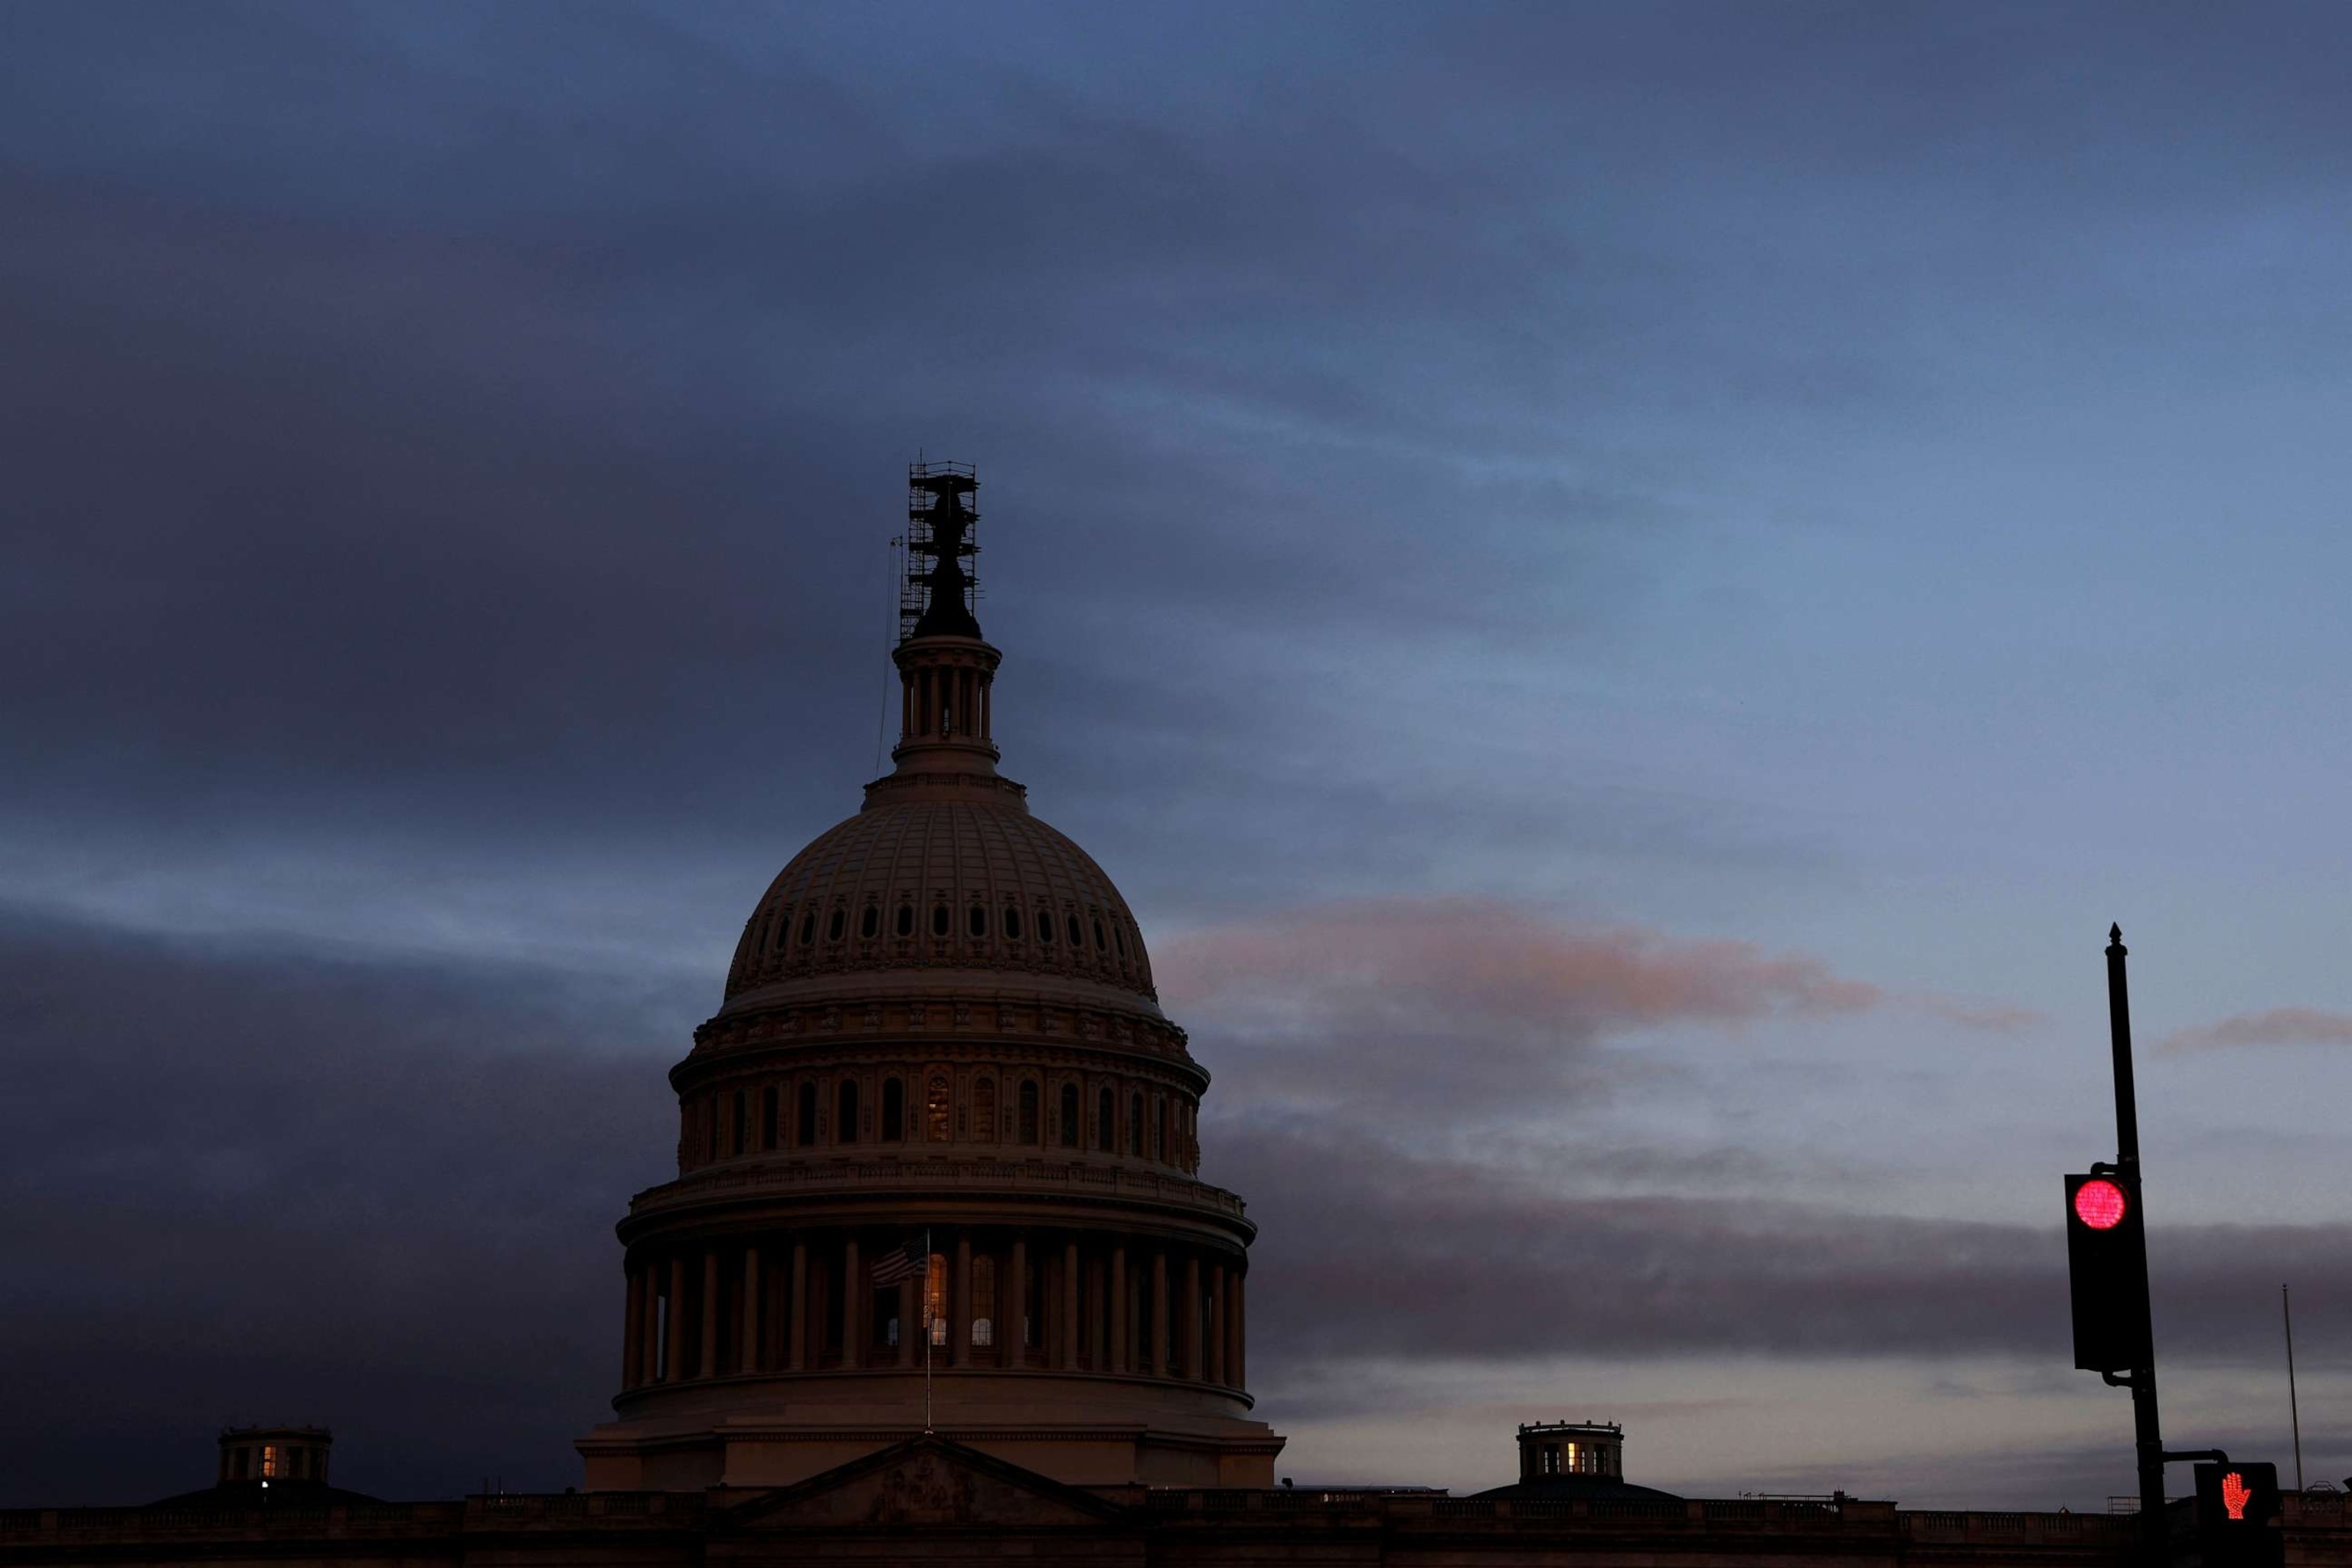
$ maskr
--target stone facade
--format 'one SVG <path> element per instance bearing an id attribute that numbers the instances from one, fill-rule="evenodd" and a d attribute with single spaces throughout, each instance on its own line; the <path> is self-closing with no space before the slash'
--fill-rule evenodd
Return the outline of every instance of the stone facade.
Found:
<path id="1" fill-rule="evenodd" d="M 721 1564 L 1566 1564 L 1601 1568 L 2119 1568 L 2129 1560 L 2134 1520 L 2060 1513 L 1920 1511 L 1863 1500 L 1542 1500 L 1452 1497 L 1441 1492 L 1072 1486 L 936 1436 L 901 1441 L 794 1484 L 777 1488 L 483 1496 L 446 1502 L 192 1505 L 0 1512 L 0 1567 L 75 1564 L 395 1568 L 498 1563 L 506 1568 L 716 1568 Z M 2337 1568 L 2352 1562 L 2343 1497 L 2289 1495 L 2285 1517 L 2287 1568 Z"/>

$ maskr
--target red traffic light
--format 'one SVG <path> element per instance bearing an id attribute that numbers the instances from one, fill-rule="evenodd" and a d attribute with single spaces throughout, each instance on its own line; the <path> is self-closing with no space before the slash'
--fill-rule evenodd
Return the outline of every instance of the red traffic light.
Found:
<path id="1" fill-rule="evenodd" d="M 2088 1228 L 2099 1231 L 2110 1230 L 2122 1223 L 2128 1208 L 2126 1194 L 2118 1184 L 2103 1179 L 2095 1179 L 2083 1184 L 2075 1194 L 2073 1205 L 2076 1217 Z"/>

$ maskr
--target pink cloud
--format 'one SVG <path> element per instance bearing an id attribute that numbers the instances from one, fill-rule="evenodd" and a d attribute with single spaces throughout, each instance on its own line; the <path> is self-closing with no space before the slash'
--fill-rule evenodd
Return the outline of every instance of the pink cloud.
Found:
<path id="1" fill-rule="evenodd" d="M 1200 1007 L 1278 993 L 1346 993 L 1421 1002 L 1490 1019 L 1633 1027 L 1685 1020 L 1738 1023 L 1773 1015 L 1837 1015 L 1869 1011 L 1890 998 L 1875 984 L 1836 975 L 1822 961 L 1734 940 L 1683 940 L 1629 924 L 1580 928 L 1557 925 L 1514 905 L 1477 899 L 1391 899 L 1300 910 L 1193 933 L 1163 945 L 1155 962 L 1163 988 L 1177 1005 Z M 1929 1000 L 1929 1011 L 1979 1026 L 2004 1027 L 2032 1016 L 2021 1010 Z"/>
<path id="2" fill-rule="evenodd" d="M 2302 1007 L 2286 1007 L 2229 1016 L 2211 1024 L 2180 1030 L 2165 1038 L 2158 1048 L 2168 1053 L 2228 1047 L 2293 1044 L 2352 1044 L 2352 1015 Z"/>

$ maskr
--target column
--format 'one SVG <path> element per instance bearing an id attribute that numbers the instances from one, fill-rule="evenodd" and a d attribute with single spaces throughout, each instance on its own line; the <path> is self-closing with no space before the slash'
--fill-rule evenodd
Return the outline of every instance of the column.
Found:
<path id="1" fill-rule="evenodd" d="M 641 1271 L 644 1308 L 641 1330 L 639 1386 L 656 1383 L 660 1364 L 661 1344 L 660 1281 L 657 1264 L 647 1263 Z"/>
<path id="2" fill-rule="evenodd" d="M 760 1372 L 761 1281 L 760 1251 L 756 1245 L 745 1248 L 742 1268 L 742 1284 L 740 1310 L 740 1370 L 746 1374 Z"/>
<path id="3" fill-rule="evenodd" d="M 1079 1279 L 1079 1250 L 1076 1240 L 1066 1243 L 1064 1254 L 1060 1347 L 1059 1365 L 1066 1370 L 1075 1370 L 1077 1366 Z"/>
<path id="4" fill-rule="evenodd" d="M 866 1315 L 859 1310 L 860 1298 L 859 1247 L 854 1236 L 845 1240 L 841 1300 L 843 1332 L 843 1365 L 847 1369 L 865 1365 L 863 1348 L 867 1327 Z"/>
<path id="5" fill-rule="evenodd" d="M 720 1258 L 715 1248 L 705 1253 L 701 1308 L 701 1342 L 699 1348 L 699 1376 L 705 1379 L 715 1377 L 719 1370 L 720 1286 Z"/>
<path id="6" fill-rule="evenodd" d="M 1004 1332 L 999 1341 L 1004 1348 L 1003 1364 L 1016 1368 L 1025 1366 L 1026 1318 L 1030 1310 L 1026 1293 L 1026 1256 L 1025 1237 L 1016 1234 L 1011 1249 L 1010 1277 L 1007 1282 Z"/>
<path id="7" fill-rule="evenodd" d="M 1207 1381 L 1220 1386 L 1228 1385 L 1226 1348 L 1227 1322 L 1225 1301 L 1226 1274 L 1223 1265 L 1220 1262 L 1212 1268 L 1208 1302 L 1209 1307 Z"/>
<path id="8" fill-rule="evenodd" d="M 1107 1291 L 1103 1260 L 1098 1257 L 1087 1265 L 1082 1289 L 1085 1330 L 1082 1340 L 1092 1347 L 1084 1363 L 1089 1371 L 1100 1373 L 1108 1369 L 1106 1308 Z"/>
<path id="9" fill-rule="evenodd" d="M 920 1321 L 922 1279 L 919 1278 L 900 1281 L 899 1287 L 899 1342 L 898 1349 L 898 1365 L 903 1368 L 914 1365 L 918 1352 L 915 1340 L 926 1331 Z"/>
<path id="10" fill-rule="evenodd" d="M 646 1289 L 646 1280 L 643 1269 L 633 1268 L 627 1271 L 625 1283 L 626 1296 L 625 1312 L 623 1388 L 626 1390 L 637 1387 L 642 1380 L 643 1331 Z"/>
<path id="11" fill-rule="evenodd" d="M 1189 1380 L 1201 1381 L 1204 1376 L 1200 1258 L 1198 1253 L 1187 1250 L 1183 1276 L 1185 1298 L 1181 1321 L 1183 1331 L 1181 1375 Z"/>
<path id="12" fill-rule="evenodd" d="M 1110 1371 L 1122 1373 L 1129 1371 L 1129 1343 L 1128 1272 L 1124 1245 L 1113 1247 L 1110 1265 Z"/>
<path id="13" fill-rule="evenodd" d="M 686 1266 L 684 1257 L 680 1254 L 671 1259 L 667 1353 L 665 1360 L 664 1382 L 677 1383 L 684 1380 Z"/>
<path id="14" fill-rule="evenodd" d="M 1229 1313 L 1232 1340 L 1229 1354 L 1229 1365 L 1233 1387 L 1246 1388 L 1245 1336 L 1245 1273 L 1236 1270 L 1231 1278 L 1232 1300 Z"/>
<path id="15" fill-rule="evenodd" d="M 961 1368 L 970 1365 L 972 1293 L 971 1247 L 968 1232 L 959 1234 L 954 1257 L 951 1289 L 950 1332 L 952 1365 Z"/>
<path id="16" fill-rule="evenodd" d="M 789 1371 L 803 1371 L 806 1364 L 807 1328 L 807 1250 L 805 1241 L 796 1241 L 793 1247 L 788 1363 Z"/>
<path id="17" fill-rule="evenodd" d="M 1147 1355 L 1147 1372 L 1153 1376 L 1168 1376 L 1170 1342 L 1167 1292 L 1168 1280 L 1167 1258 L 1164 1251 L 1155 1251 L 1152 1258 L 1150 1310 L 1150 1339 Z"/>

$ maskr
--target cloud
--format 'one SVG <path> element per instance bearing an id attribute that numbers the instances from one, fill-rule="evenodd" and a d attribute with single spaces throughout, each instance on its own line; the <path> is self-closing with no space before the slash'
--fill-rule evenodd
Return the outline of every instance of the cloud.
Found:
<path id="1" fill-rule="evenodd" d="M 392 960 L 286 943 L 238 946 L 134 936 L 9 911 L 0 921 L 0 1027 L 12 1089 L 0 1101 L 0 1181 L 14 1196 L 0 1218 L 0 1375 L 16 1411 L 0 1445 L 0 1502 L 131 1502 L 205 1483 L 212 1431 L 226 1420 L 317 1420 L 338 1431 L 338 1476 L 357 1489 L 392 1495 L 448 1495 L 499 1474 L 511 1484 L 556 1488 L 578 1479 L 567 1442 L 597 1419 L 614 1377 L 619 1249 L 610 1231 L 633 1188 L 662 1179 L 676 1114 L 662 1069 L 683 1048 L 685 1011 L 628 981 L 550 966 Z"/>
<path id="2" fill-rule="evenodd" d="M 1738 1028 L 1769 1018 L 1840 1018 L 1905 1002 L 1877 984 L 1838 974 L 1821 960 L 1736 940 L 1690 940 L 1629 925 L 1565 926 L 1515 904 L 1476 898 L 1391 898 L 1297 910 L 1193 931 L 1155 948 L 1155 972 L 1168 1004 L 1192 1026 L 1232 1044 L 1223 1052 L 1244 1095 L 1393 1100 L 1436 1090 L 1454 1110 L 1519 1100 L 1531 1092 L 1636 1068 L 1601 1047 L 1625 1036 L 1675 1024 Z M 2012 1028 L 2033 1016 L 2020 1009 L 1929 998 L 1913 1005 L 1970 1027 Z"/>
<path id="3" fill-rule="evenodd" d="M 1246 1196 L 1262 1235 L 1253 1252 L 1252 1332 L 1269 1356 L 1287 1358 L 1417 1357 L 1504 1362 L 1556 1354 L 1654 1358 L 1731 1352 L 1814 1358 L 2011 1354 L 2063 1369 L 2069 1356 L 2064 1248 L 2059 1228 L 1927 1217 L 1748 1195 L 1734 1162 L 1711 1195 L 1629 1194 L 1603 1189 L 1576 1161 L 1500 1163 L 1480 1152 L 1433 1156 L 1359 1123 L 1283 1114 L 1229 1118 L 1216 1125 L 1203 1169 Z M 2275 1276 L 2288 1267 L 2315 1301 L 2352 1302 L 2352 1225 L 2159 1226 L 2152 1235 L 2158 1332 L 2168 1356 L 2185 1363 L 2264 1363 L 2274 1352 Z M 2352 1328 L 2352 1310 L 2338 1306 L 2311 1339 L 2315 1343 Z"/>
<path id="4" fill-rule="evenodd" d="M 2301 1007 L 2285 1007 L 2229 1016 L 2215 1022 L 2174 1032 L 2159 1042 L 2159 1051 L 2176 1053 L 2234 1047 L 2307 1044 L 2352 1045 L 2352 1014 Z"/>

